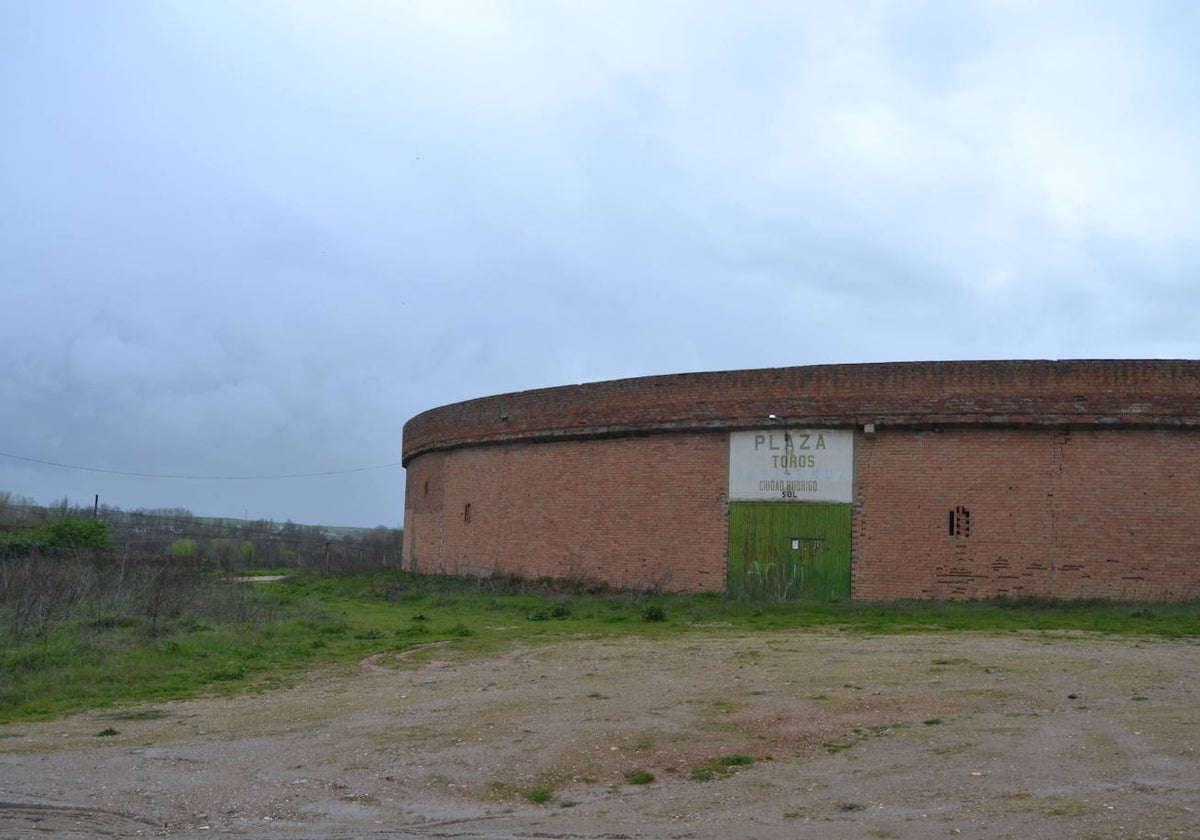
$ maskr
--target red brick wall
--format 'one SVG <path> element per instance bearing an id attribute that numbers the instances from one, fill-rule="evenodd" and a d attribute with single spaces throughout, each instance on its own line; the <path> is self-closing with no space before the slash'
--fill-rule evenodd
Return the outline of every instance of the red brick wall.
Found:
<path id="1" fill-rule="evenodd" d="M 403 534 L 403 554 L 405 565 L 414 570 L 418 569 L 417 558 L 423 556 L 439 556 L 444 539 L 445 521 L 444 517 L 445 477 L 448 461 L 453 453 L 432 452 L 408 464 L 406 474 L 405 520 Z M 431 572 L 440 570 L 434 565 L 423 565 L 422 570 Z"/>
<path id="2" fill-rule="evenodd" d="M 993 597 L 999 595 L 1173 599 L 1200 598 L 1200 361 L 1133 362 L 972 362 L 814 367 L 698 374 L 607 382 L 482 398 L 424 412 L 405 426 L 404 458 L 408 471 L 405 528 L 406 563 L 420 570 L 480 574 L 499 569 L 529 576 L 592 577 L 619 586 L 718 591 L 724 587 L 729 430 L 762 427 L 767 413 L 784 416 L 792 426 L 877 427 L 876 436 L 857 435 L 852 591 L 858 599 Z M 959 505 L 970 511 L 971 536 L 955 539 L 947 534 L 947 514 Z"/>
<path id="3" fill-rule="evenodd" d="M 881 430 L 875 441 L 860 439 L 857 444 L 857 500 L 854 529 L 853 595 L 868 600 L 903 598 L 965 598 L 1034 595 L 1067 598 L 1096 597 L 1155 600 L 1200 598 L 1200 437 L 1192 433 L 1146 430 L 999 430 L 966 428 L 941 432 Z M 970 511 L 970 536 L 955 539 L 948 535 L 948 513 L 959 505 Z"/>
<path id="4" fill-rule="evenodd" d="M 683 590 L 722 590 L 725 572 L 727 461 L 725 436 L 718 434 L 680 435 L 538 444 L 522 444 L 460 449 L 426 463 L 426 455 L 409 465 L 408 493 L 417 495 L 406 511 L 407 563 L 419 571 L 477 575 L 499 570 L 516 572 L 528 577 L 574 577 L 605 581 L 617 587 Z M 425 494 L 425 481 L 439 497 L 434 503 Z"/>

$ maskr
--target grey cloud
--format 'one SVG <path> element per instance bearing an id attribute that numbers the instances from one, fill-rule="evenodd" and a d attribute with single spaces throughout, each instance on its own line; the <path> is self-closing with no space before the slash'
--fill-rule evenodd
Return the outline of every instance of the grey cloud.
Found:
<path id="1" fill-rule="evenodd" d="M 438 404 L 501 391 L 674 371 L 889 359 L 1196 355 L 1197 194 L 1196 13 L 1169 3 L 1015 7 L 988 3 L 512 4 L 361 2 L 334 10 L 322 2 L 81 3 L 62 1 L 0 9 L 0 90 L 15 116 L 0 177 L 0 350 L 10 369 L 0 380 L 0 450 L 69 463 L 135 471 L 225 475 L 313 472 L 395 461 L 405 419 Z M 122 506 L 189 506 L 198 512 L 370 525 L 399 522 L 404 474 L 397 469 L 302 481 L 200 482 L 137 479 L 43 468 L 0 458 L 0 488 L 40 498 L 102 496 Z"/>

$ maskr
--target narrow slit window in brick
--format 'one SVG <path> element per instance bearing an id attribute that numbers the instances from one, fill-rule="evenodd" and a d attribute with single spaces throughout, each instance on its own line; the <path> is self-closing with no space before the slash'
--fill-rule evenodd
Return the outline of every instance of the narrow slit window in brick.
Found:
<path id="1" fill-rule="evenodd" d="M 966 538 L 970 536 L 970 527 L 971 523 L 970 511 L 962 506 L 957 506 L 949 512 L 948 519 L 948 533 L 950 537 L 957 538 Z"/>

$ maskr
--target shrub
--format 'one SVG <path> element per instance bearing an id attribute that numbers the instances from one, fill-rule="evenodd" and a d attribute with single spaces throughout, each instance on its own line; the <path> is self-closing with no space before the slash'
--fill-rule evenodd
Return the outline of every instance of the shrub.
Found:
<path id="1" fill-rule="evenodd" d="M 547 802 L 552 798 L 553 794 L 551 790 L 547 788 L 535 788 L 524 793 L 524 797 L 531 802 L 538 804 L 543 804 Z"/>
<path id="2" fill-rule="evenodd" d="M 648 605 L 642 611 L 642 617 L 645 622 L 661 622 L 666 621 L 666 613 L 660 606 L 654 605 Z"/>
<path id="3" fill-rule="evenodd" d="M 71 550 L 85 549 L 106 550 L 112 548 L 112 539 L 107 525 L 99 520 L 83 519 L 68 515 L 60 519 L 42 525 L 32 531 L 31 538 L 51 548 Z"/>
<path id="4" fill-rule="evenodd" d="M 571 610 L 566 604 L 556 604 L 554 606 L 536 611 L 528 615 L 528 620 L 533 621 L 562 620 L 571 617 Z"/>
<path id="5" fill-rule="evenodd" d="M 185 538 L 176 540 L 166 549 L 168 554 L 175 557 L 193 557 L 197 555 L 198 551 L 198 545 L 195 539 Z"/>

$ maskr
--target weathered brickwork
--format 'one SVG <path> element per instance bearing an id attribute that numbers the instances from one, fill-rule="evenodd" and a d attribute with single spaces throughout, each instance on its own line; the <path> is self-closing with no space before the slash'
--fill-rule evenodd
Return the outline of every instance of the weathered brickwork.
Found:
<path id="1" fill-rule="evenodd" d="M 1044 427 L 1057 424 L 1106 427 L 1134 423 L 1200 427 L 1200 362 L 1135 360 L 1107 362 L 1067 361 L 942 362 L 820 366 L 659 376 L 545 389 L 486 397 L 436 408 L 411 419 L 404 428 L 403 456 L 405 463 L 424 452 L 444 450 L 455 446 L 516 440 L 529 441 L 664 431 L 755 428 L 772 412 L 797 424 L 854 427 L 870 422 L 891 426 L 971 424 Z"/>
<path id="2" fill-rule="evenodd" d="M 1141 600 L 1200 599 L 1200 435 L 1150 430 L 1000 430 L 967 428 L 941 432 L 881 431 L 874 441 L 860 439 L 857 448 L 857 503 L 854 534 L 853 591 L 861 599 L 994 597 L 999 596 L 1105 597 Z M 951 536 L 950 519 L 959 508 L 968 512 L 968 533 Z"/>
<path id="3" fill-rule="evenodd" d="M 407 563 L 424 571 L 485 574 L 497 569 L 535 576 L 594 578 L 619 586 L 696 590 L 722 590 L 726 564 L 729 431 L 766 427 L 768 413 L 787 418 L 789 425 L 856 429 L 852 588 L 856 599 L 965 598 L 1026 595 L 1174 600 L 1200 598 L 1200 361 L 1046 362 L 1021 361 L 849 365 L 693 374 L 606 382 L 482 398 L 424 412 L 405 426 L 404 461 L 408 469 L 405 532 Z"/>
<path id="4" fill-rule="evenodd" d="M 406 512 L 406 555 L 412 568 L 427 572 L 486 575 L 494 571 L 514 571 L 528 577 L 570 577 L 605 581 L 619 588 L 693 590 L 718 590 L 724 587 L 726 459 L 724 437 L 712 433 L 538 444 L 511 443 L 496 447 L 460 449 L 426 467 L 424 457 L 409 466 L 407 493 L 416 497 Z"/>

